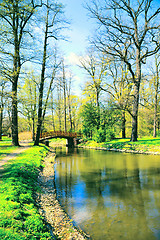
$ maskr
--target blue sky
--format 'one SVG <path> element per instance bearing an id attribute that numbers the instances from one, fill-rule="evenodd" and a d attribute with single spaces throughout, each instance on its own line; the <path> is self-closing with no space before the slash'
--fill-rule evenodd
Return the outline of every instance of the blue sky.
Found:
<path id="1" fill-rule="evenodd" d="M 84 72 L 77 66 L 76 65 L 77 59 L 77 55 L 84 55 L 85 51 L 89 44 L 88 43 L 88 38 L 91 34 L 95 26 L 91 20 L 88 15 L 88 11 L 84 8 L 85 2 L 84 0 L 63 0 L 62 3 L 64 4 L 65 8 L 65 13 L 66 17 L 70 22 L 70 30 L 65 30 L 65 35 L 69 37 L 69 41 L 61 41 L 60 43 L 60 47 L 64 53 L 67 65 L 68 64 L 70 64 L 70 69 L 72 70 L 74 77 L 75 86 L 74 91 L 75 94 L 80 95 L 81 93 L 80 87 L 83 85 L 85 76 Z"/>
<path id="2" fill-rule="evenodd" d="M 66 32 L 69 37 L 71 42 L 65 43 L 64 42 L 60 45 L 62 45 L 63 50 L 65 50 L 66 54 L 69 54 L 71 52 L 75 52 L 73 53 L 79 54 L 83 52 L 87 46 L 87 39 L 90 34 L 91 34 L 91 30 L 93 29 L 93 24 L 92 26 L 91 21 L 87 15 L 88 14 L 87 10 L 82 6 L 85 5 L 85 1 L 83 0 L 63 0 L 62 2 L 65 6 L 65 12 L 67 19 L 69 19 L 71 21 L 71 25 L 70 26 L 71 30 Z"/>

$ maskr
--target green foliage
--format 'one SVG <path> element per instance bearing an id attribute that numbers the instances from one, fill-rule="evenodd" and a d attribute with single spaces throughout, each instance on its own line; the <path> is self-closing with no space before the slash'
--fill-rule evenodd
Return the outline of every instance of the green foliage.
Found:
<path id="1" fill-rule="evenodd" d="M 97 130 L 96 131 L 93 136 L 93 140 L 97 142 L 98 143 L 104 142 L 106 138 L 106 130 L 101 128 L 100 128 Z"/>
<path id="2" fill-rule="evenodd" d="M 39 214 L 35 204 L 35 200 L 34 198 L 35 194 L 39 189 L 36 183 L 39 171 L 42 166 L 42 159 L 46 156 L 48 149 L 42 146 L 40 147 L 33 147 L 29 149 L 25 152 L 21 154 L 13 161 L 9 164 L 5 165 L 5 167 L 3 175 L 3 179 L 1 179 L 0 190 L 0 213 L 1 211 L 0 220 L 0 239 L 14 240 L 25 239 L 51 239 L 50 235 L 47 231 L 43 219 Z"/>
<path id="3" fill-rule="evenodd" d="M 87 137 L 92 137 L 92 131 L 95 131 L 98 127 L 98 116 L 97 109 L 95 105 L 91 103 L 86 103 L 88 104 L 83 105 L 81 114 L 83 127 L 83 134 Z"/>
<path id="4" fill-rule="evenodd" d="M 115 137 L 115 133 L 113 129 L 111 128 L 107 128 L 106 131 L 106 139 L 104 140 L 109 141 L 110 141 L 114 139 Z"/>

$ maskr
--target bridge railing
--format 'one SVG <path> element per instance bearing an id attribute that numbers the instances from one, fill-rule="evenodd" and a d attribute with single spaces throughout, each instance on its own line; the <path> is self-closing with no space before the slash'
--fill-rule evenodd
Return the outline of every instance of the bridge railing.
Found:
<path id="1" fill-rule="evenodd" d="M 48 132 L 43 132 L 40 136 L 40 138 L 55 137 L 70 137 L 75 138 L 82 137 L 82 134 L 73 132 L 58 131 L 54 131 L 52 130 Z"/>

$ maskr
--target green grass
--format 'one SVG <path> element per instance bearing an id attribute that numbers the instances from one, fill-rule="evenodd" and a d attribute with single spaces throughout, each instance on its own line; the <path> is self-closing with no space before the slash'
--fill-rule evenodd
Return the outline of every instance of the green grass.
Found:
<path id="1" fill-rule="evenodd" d="M 130 139 L 115 139 L 111 141 L 100 143 L 96 143 L 95 141 L 91 140 L 81 144 L 80 145 L 89 147 L 93 147 L 98 148 L 98 147 L 110 149 L 118 149 L 131 151 L 148 152 L 156 152 L 160 153 L 160 138 L 145 137 L 145 138 L 138 139 L 138 141 L 136 142 L 131 142 Z"/>
<path id="2" fill-rule="evenodd" d="M 44 146 L 38 147 L 33 147 L 27 150 L 21 154 L 17 156 L 17 158 L 4 165 L 4 170 L 0 179 L 0 239 L 13 240 L 35 239 L 44 240 L 51 239 L 50 235 L 47 230 L 43 220 L 38 211 L 36 206 L 34 197 L 36 192 L 40 190 L 36 182 L 39 172 L 43 162 L 42 161 L 47 154 L 48 148 Z"/>
<path id="3" fill-rule="evenodd" d="M 12 142 L 11 139 L 5 136 L 3 138 L 2 136 L 2 141 L 0 141 L 0 159 L 1 159 L 7 155 L 8 154 L 12 152 L 16 149 L 18 148 L 14 146 L 12 146 Z"/>

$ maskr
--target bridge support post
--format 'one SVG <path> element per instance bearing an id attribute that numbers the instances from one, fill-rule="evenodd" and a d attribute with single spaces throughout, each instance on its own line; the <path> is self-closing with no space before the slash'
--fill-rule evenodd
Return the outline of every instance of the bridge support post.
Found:
<path id="1" fill-rule="evenodd" d="M 67 142 L 66 146 L 69 147 L 74 147 L 74 142 L 73 138 L 67 138 Z"/>

